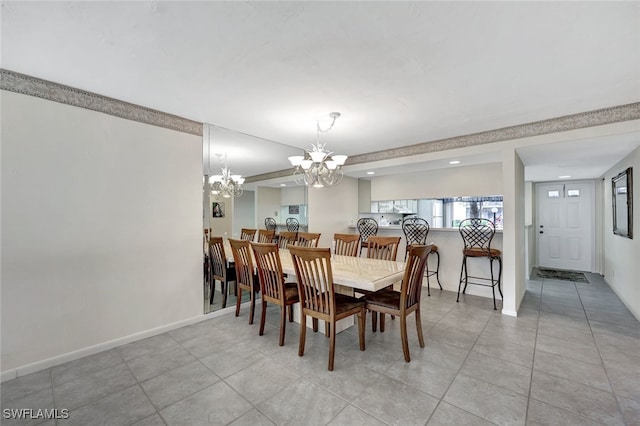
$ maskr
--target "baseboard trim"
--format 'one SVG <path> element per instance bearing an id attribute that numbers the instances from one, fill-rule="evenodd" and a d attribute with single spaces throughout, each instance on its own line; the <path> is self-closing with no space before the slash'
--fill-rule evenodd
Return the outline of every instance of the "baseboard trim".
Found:
<path id="1" fill-rule="evenodd" d="M 31 363 L 8 370 L 0 372 L 0 383 L 43 370 L 87 356 L 91 355 L 139 340 L 157 335 L 206 320 L 218 317 L 235 311 L 235 305 L 211 313 L 198 315 L 198 316 L 182 320 L 151 329 L 139 332 L 126 336 L 49 358 Z M 250 302 L 246 302 L 241 305 L 248 307 Z"/>
<path id="2" fill-rule="evenodd" d="M 502 309 L 501 314 L 504 315 L 513 317 L 517 317 L 517 311 L 514 311 Z"/>

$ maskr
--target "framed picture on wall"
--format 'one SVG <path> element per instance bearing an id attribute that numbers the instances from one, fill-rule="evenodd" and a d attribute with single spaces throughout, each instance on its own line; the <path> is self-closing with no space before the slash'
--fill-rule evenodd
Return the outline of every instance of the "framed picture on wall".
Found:
<path id="1" fill-rule="evenodd" d="M 224 203 L 220 202 L 213 202 L 212 205 L 212 216 L 215 218 L 221 218 L 225 216 L 225 212 L 224 207 L 225 209 Z"/>

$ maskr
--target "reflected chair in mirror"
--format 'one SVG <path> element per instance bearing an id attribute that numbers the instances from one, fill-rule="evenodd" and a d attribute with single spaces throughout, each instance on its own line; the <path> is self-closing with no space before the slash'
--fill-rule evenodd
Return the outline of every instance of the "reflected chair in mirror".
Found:
<path id="1" fill-rule="evenodd" d="M 408 247 L 411 245 L 427 245 L 427 237 L 431 227 L 425 219 L 413 216 L 414 217 L 406 217 L 402 223 L 402 229 L 405 235 L 406 241 L 406 245 L 405 260 L 408 254 Z M 435 270 L 429 270 L 429 266 L 427 263 L 426 270 L 428 296 L 430 296 L 430 277 L 434 275 L 441 290 L 442 290 L 442 286 L 439 280 L 439 272 L 440 258 L 437 245 L 431 244 L 432 248 L 432 254 L 435 254 L 437 258 Z"/>
<path id="2" fill-rule="evenodd" d="M 213 303 L 215 291 L 215 282 L 220 280 L 221 284 L 222 304 L 222 308 L 226 308 L 227 297 L 228 293 L 228 283 L 236 280 L 235 267 L 227 267 L 227 260 L 222 237 L 210 237 L 209 255 L 210 269 L 210 287 L 211 291 L 210 300 L 210 304 Z"/>
<path id="3" fill-rule="evenodd" d="M 284 346 L 286 326 L 286 312 L 288 308 L 289 322 L 293 322 L 293 309 L 292 305 L 299 302 L 298 290 L 297 283 L 285 283 L 279 253 L 278 245 L 274 243 L 251 243 L 257 267 L 261 293 L 262 293 L 262 309 L 259 334 L 261 337 L 264 333 L 266 314 L 267 302 L 280 306 L 280 326 L 279 345 Z"/>
<path id="4" fill-rule="evenodd" d="M 360 234 L 342 234 L 336 233 L 333 238 L 334 240 L 334 254 L 339 255 L 356 257 L 359 253 L 360 245 Z"/>
<path id="5" fill-rule="evenodd" d="M 253 241 L 256 233 L 257 233 L 257 229 L 252 229 L 242 228 L 241 231 L 240 239 L 243 240 L 249 241 Z"/>
<path id="6" fill-rule="evenodd" d="M 331 266 L 331 253 L 330 248 L 315 248 L 290 246 L 289 250 L 291 255 L 298 282 L 298 289 L 301 306 L 300 335 L 298 356 L 304 356 L 306 333 L 306 316 L 325 321 L 329 326 L 329 337 L 330 341 L 328 370 L 333 371 L 334 366 L 336 331 L 336 321 L 357 314 L 359 343 L 361 352 L 365 350 L 365 300 L 341 294 L 335 292 Z"/>
<path id="7" fill-rule="evenodd" d="M 287 231 L 292 232 L 298 232 L 299 230 L 299 223 L 298 219 L 289 217 L 291 218 L 286 218 L 286 225 Z"/>
<path id="8" fill-rule="evenodd" d="M 356 227 L 359 233 L 361 241 L 360 254 L 361 256 L 362 248 L 368 248 L 368 237 L 377 235 L 378 229 L 378 224 L 376 220 L 371 218 L 362 218 L 357 221 Z"/>
<path id="9" fill-rule="evenodd" d="M 502 293 L 500 285 L 502 270 L 502 264 L 501 251 L 490 247 L 495 234 L 495 227 L 494 223 L 487 219 L 481 218 L 469 218 L 462 221 L 459 226 L 459 231 L 462 237 L 464 245 L 457 300 L 459 302 L 460 291 L 463 281 L 465 286 L 461 293 L 465 294 L 468 284 L 487 286 L 492 287 L 494 311 L 496 308 L 495 289 L 496 285 L 502 298 Z M 468 275 L 468 258 L 486 258 L 489 260 L 490 272 L 489 277 L 473 276 Z M 493 267 L 494 261 L 498 261 L 498 275 L 496 280 Z"/>
<path id="10" fill-rule="evenodd" d="M 422 329 L 420 313 L 420 303 L 422 283 L 427 259 L 431 251 L 431 245 L 415 245 L 410 247 L 400 291 L 389 289 L 373 292 L 365 296 L 366 308 L 374 312 L 378 312 L 382 315 L 389 314 L 400 317 L 401 339 L 405 362 L 410 362 L 410 356 L 407 332 L 407 316 L 415 311 L 417 334 L 420 347 L 425 347 Z"/>
<path id="11" fill-rule="evenodd" d="M 271 217 L 267 217 L 264 222 L 265 226 L 265 229 L 272 231 L 276 231 L 277 224 L 275 219 Z"/>
<path id="12" fill-rule="evenodd" d="M 393 237 L 371 236 L 368 240 L 367 258 L 392 261 L 397 261 L 397 254 L 400 243 L 401 237 Z M 377 331 L 377 322 L 378 316 L 376 311 L 372 311 L 372 331 Z M 384 333 L 384 322 L 385 320 L 384 313 L 380 315 L 380 331 Z M 357 290 L 365 295 L 371 292 L 364 292 Z M 387 289 L 392 289 L 393 285 L 387 287 Z"/>
<path id="13" fill-rule="evenodd" d="M 258 242 L 263 243 L 272 243 L 275 237 L 275 230 L 259 229 L 258 232 Z"/>
<path id="14" fill-rule="evenodd" d="M 283 249 L 287 249 L 290 244 L 294 244 L 296 241 L 298 232 L 294 232 L 284 231 L 279 233 L 278 238 L 278 244 L 279 248 Z"/>
<path id="15" fill-rule="evenodd" d="M 294 245 L 304 247 L 317 247 L 319 242 L 320 237 L 321 233 L 298 232 L 296 241 Z"/>
<path id="16" fill-rule="evenodd" d="M 249 324 L 253 324 L 255 308 L 255 302 L 256 294 L 259 290 L 259 285 L 257 281 L 257 277 L 254 273 L 254 267 L 251 254 L 250 241 L 244 240 L 229 239 L 230 244 L 234 260 L 236 275 L 236 308 L 235 317 L 239 316 L 240 310 L 240 306 L 242 302 L 242 291 L 245 290 L 249 292 L 250 296 L 250 301 Z"/>

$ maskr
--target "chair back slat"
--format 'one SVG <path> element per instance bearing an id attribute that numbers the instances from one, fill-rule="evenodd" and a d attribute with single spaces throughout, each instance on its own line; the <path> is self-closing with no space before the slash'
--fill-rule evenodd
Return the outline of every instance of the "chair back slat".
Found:
<path id="1" fill-rule="evenodd" d="M 254 270 L 253 263 L 250 251 L 250 242 L 245 240 L 228 239 L 231 247 L 235 265 L 236 275 L 236 281 L 239 285 L 243 285 L 253 289 L 254 283 L 253 279 L 254 275 Z"/>
<path id="2" fill-rule="evenodd" d="M 368 238 L 368 243 L 367 258 L 396 261 L 398 248 L 400 243 L 401 237 L 391 237 L 372 236 Z"/>
<path id="3" fill-rule="evenodd" d="M 401 308 L 410 308 L 420 302 L 422 285 L 427 259 L 433 245 L 410 245 L 408 249 L 409 254 L 406 262 L 405 271 L 401 287 Z"/>
<path id="4" fill-rule="evenodd" d="M 225 281 L 226 273 L 226 257 L 222 237 L 210 237 L 209 254 L 210 267 L 215 279 L 221 281 Z"/>
<path id="5" fill-rule="evenodd" d="M 271 217 L 267 217 L 266 219 L 265 217 L 265 228 L 270 231 L 274 231 L 275 232 L 277 224 L 275 219 Z"/>
<path id="6" fill-rule="evenodd" d="M 253 241 L 254 238 L 257 231 L 257 229 L 254 229 L 242 228 L 241 231 L 240 239 L 242 240 Z"/>
<path id="7" fill-rule="evenodd" d="M 360 218 L 357 223 L 356 226 L 361 237 L 362 243 L 367 242 L 369 237 L 377 235 L 378 229 L 378 224 L 376 220 L 371 218 Z"/>
<path id="8" fill-rule="evenodd" d="M 284 303 L 284 296 L 283 292 L 284 280 L 279 252 L 278 245 L 274 243 L 251 243 L 255 258 L 258 271 L 259 280 L 262 297 L 277 299 Z"/>
<path id="9" fill-rule="evenodd" d="M 287 217 L 286 222 L 287 231 L 292 232 L 298 232 L 299 230 L 299 221 L 295 218 L 288 218 Z"/>
<path id="10" fill-rule="evenodd" d="M 360 245 L 360 234 L 340 234 L 336 233 L 338 234 L 334 234 L 335 250 L 335 255 L 354 256 L 358 256 L 358 252 Z"/>
<path id="11" fill-rule="evenodd" d="M 479 249 L 488 253 L 490 252 L 490 246 L 495 233 L 495 225 L 490 220 L 482 218 L 469 218 L 462 221 L 458 227 L 464 243 L 464 249 Z"/>
<path id="12" fill-rule="evenodd" d="M 296 246 L 307 247 L 317 247 L 319 242 L 320 237 L 321 233 L 298 232 L 297 237 L 295 244 Z"/>
<path id="13" fill-rule="evenodd" d="M 275 236 L 275 227 L 274 230 L 264 229 L 260 229 L 258 232 L 258 242 L 263 243 L 272 243 Z"/>
<path id="14" fill-rule="evenodd" d="M 328 318 L 334 315 L 335 307 L 335 298 L 332 273 L 330 260 L 331 258 L 331 253 L 329 248 L 313 248 L 306 247 L 290 246 L 289 250 L 291 254 L 298 281 L 300 299 L 303 309 L 307 309 L 327 316 Z"/>
<path id="15" fill-rule="evenodd" d="M 289 244 L 294 244 L 297 238 L 297 232 L 284 231 L 279 233 L 278 238 L 278 244 L 280 248 L 284 249 L 288 248 Z"/>

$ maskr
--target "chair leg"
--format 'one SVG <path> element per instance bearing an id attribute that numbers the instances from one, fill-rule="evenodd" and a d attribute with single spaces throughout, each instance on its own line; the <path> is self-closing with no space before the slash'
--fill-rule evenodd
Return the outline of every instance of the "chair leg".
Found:
<path id="1" fill-rule="evenodd" d="M 420 347 L 424 348 L 425 344 L 424 345 L 424 340 L 421 322 L 420 307 L 419 309 L 419 305 L 415 312 L 416 321 L 417 333 L 420 346 Z"/>
<path id="2" fill-rule="evenodd" d="M 502 267 L 502 261 L 501 257 L 498 257 L 497 259 L 499 263 L 499 267 L 498 284 L 497 282 L 499 292 L 501 297 L 502 299 L 503 297 L 503 295 L 501 289 L 501 285 Z"/>
<path id="3" fill-rule="evenodd" d="M 439 277 L 439 271 L 440 259 L 439 252 L 437 251 L 435 251 L 436 256 L 437 256 L 436 275 L 436 279 L 439 286 L 442 291 L 443 289 L 443 288 L 440 282 Z"/>
<path id="4" fill-rule="evenodd" d="M 255 302 L 255 295 L 256 295 L 255 291 L 251 290 L 250 291 L 250 299 L 251 297 L 250 303 L 249 324 L 253 324 L 254 320 Z M 239 291 L 238 300 L 242 299 L 241 298 L 240 296 L 241 294 L 240 289 Z"/>
<path id="5" fill-rule="evenodd" d="M 259 334 L 261 337 L 264 333 L 264 331 L 266 316 L 266 312 L 267 304 L 265 300 L 263 299 L 261 305 L 262 303 L 262 308 L 260 326 Z"/>
<path id="6" fill-rule="evenodd" d="M 490 274 L 491 282 L 490 280 L 492 290 L 493 300 L 494 310 L 497 310 L 496 306 L 495 293 L 495 284 L 493 270 L 493 262 L 494 258 L 490 257 Z"/>
<path id="7" fill-rule="evenodd" d="M 335 344 L 336 336 L 335 329 L 336 331 L 335 322 L 331 322 L 331 327 L 329 327 L 330 331 L 330 337 L 329 335 L 330 340 L 329 357 L 328 369 L 329 371 L 333 371 L 334 367 L 335 349 Z M 326 321 L 325 324 L 329 324 Z"/>
<path id="8" fill-rule="evenodd" d="M 221 287 L 223 300 L 222 301 L 222 308 L 226 308 L 227 297 L 228 289 L 228 282 L 222 282 L 221 280 Z"/>
<path id="9" fill-rule="evenodd" d="M 385 331 L 385 315 L 384 313 L 380 313 L 379 315 L 379 319 L 380 331 L 381 333 Z"/>
<path id="10" fill-rule="evenodd" d="M 330 323 L 326 321 L 325 322 L 325 335 L 328 339 L 330 336 Z"/>
<path id="11" fill-rule="evenodd" d="M 360 314 L 356 315 L 358 316 L 359 338 L 360 350 L 363 351 L 365 350 L 365 341 L 366 319 L 366 309 L 363 309 Z"/>
<path id="12" fill-rule="evenodd" d="M 316 332 L 318 331 L 318 319 L 316 318 L 312 318 L 312 323 L 313 331 Z"/>
<path id="13" fill-rule="evenodd" d="M 210 304 L 213 304 L 214 297 L 215 291 L 215 281 L 212 276 L 211 278 L 210 285 Z"/>
<path id="14" fill-rule="evenodd" d="M 465 263 L 466 257 L 463 256 L 463 260 L 462 261 L 460 274 L 459 285 L 458 291 L 457 298 L 456 302 L 459 302 L 459 297 L 461 288 L 463 273 L 465 269 L 466 261 Z"/>
<path id="15" fill-rule="evenodd" d="M 241 302 L 242 290 L 239 286 L 237 282 L 236 282 L 235 286 L 236 300 L 236 307 L 235 316 L 238 317 L 239 315 Z"/>
<path id="16" fill-rule="evenodd" d="M 373 311 L 371 311 L 372 323 L 372 332 L 376 332 L 377 330 L 377 318 L 378 320 L 377 312 Z"/>
<path id="17" fill-rule="evenodd" d="M 300 357 L 304 355 L 305 344 L 306 334 L 306 316 L 303 311 L 301 314 L 300 328 L 299 345 L 298 355 L 300 356 Z"/>
<path id="18" fill-rule="evenodd" d="M 293 314 L 293 305 L 288 305 L 288 316 L 289 322 L 293 322 L 294 321 Z"/>
<path id="19" fill-rule="evenodd" d="M 407 319 L 406 315 L 402 315 L 400 319 L 401 323 L 400 322 L 401 328 L 401 338 L 404 356 L 404 358 L 406 362 L 410 362 L 410 357 L 408 344 L 407 327 Z"/>
<path id="20" fill-rule="evenodd" d="M 465 285 L 462 292 L 464 294 L 466 294 L 466 290 L 468 285 L 468 271 L 467 258 L 466 255 L 464 259 L 465 269 Z"/>
<path id="21" fill-rule="evenodd" d="M 281 310 L 280 315 L 281 313 L 280 324 L 279 346 L 283 346 L 284 345 L 286 326 L 286 306 L 281 306 Z"/>

